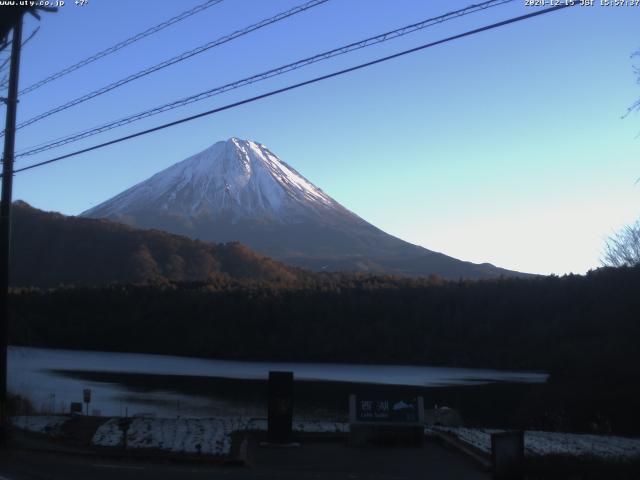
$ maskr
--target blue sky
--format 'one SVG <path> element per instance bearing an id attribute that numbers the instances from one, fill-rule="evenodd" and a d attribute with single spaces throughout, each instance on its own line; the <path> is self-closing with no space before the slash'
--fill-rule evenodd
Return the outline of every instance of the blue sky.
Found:
<path id="1" fill-rule="evenodd" d="M 640 216 L 640 114 L 620 118 L 640 94 L 630 55 L 640 47 L 640 7 L 576 7 L 476 35 L 154 134 L 17 175 L 13 195 L 43 209 L 76 215 L 160 170 L 222 139 L 234 136 L 259 141 L 348 208 L 385 231 L 416 244 L 466 260 L 537 273 L 581 273 L 598 266 L 605 236 Z M 473 2 L 398 0 L 333 0 L 18 131 L 18 150 L 382 32 L 466 6 Z M 23 97 L 19 105 L 19 122 L 184 51 L 299 4 L 303 0 L 228 0 Z M 56 14 L 44 16 L 39 33 L 24 49 L 20 84 L 23 88 L 62 68 L 204 1 L 91 0 L 82 8 L 70 1 Z M 17 167 L 208 109 L 533 10 L 518 0 L 501 6 L 191 105 L 70 146 L 17 161 Z M 24 30 L 27 35 L 38 23 L 29 18 Z"/>

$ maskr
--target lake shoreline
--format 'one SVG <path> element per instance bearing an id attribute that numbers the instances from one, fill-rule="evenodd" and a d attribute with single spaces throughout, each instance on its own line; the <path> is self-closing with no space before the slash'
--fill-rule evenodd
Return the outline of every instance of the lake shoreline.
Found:
<path id="1" fill-rule="evenodd" d="M 231 362 L 241 364 L 263 363 L 282 364 L 309 365 L 336 366 L 346 365 L 361 366 L 368 366 L 424 368 L 482 370 L 494 372 L 502 372 L 527 375 L 537 375 L 549 377 L 549 373 L 540 369 L 498 368 L 486 365 L 471 365 L 464 363 L 457 364 L 432 362 L 428 363 L 411 363 L 390 361 L 382 363 L 373 360 L 369 362 L 331 361 L 315 360 L 311 361 L 278 359 L 258 356 L 250 358 L 239 358 L 228 356 L 185 355 L 155 351 L 110 350 L 100 349 L 95 349 L 88 347 L 59 347 L 43 345 L 27 345 L 12 343 L 8 348 L 19 348 L 66 352 L 78 352 L 117 355 L 142 355 L 195 360 L 206 360 L 222 362 Z"/>
<path id="2" fill-rule="evenodd" d="M 520 405 L 528 394 L 544 385 L 547 376 L 486 370 L 407 366 L 328 364 L 296 364 L 218 361 L 154 355 L 72 351 L 10 347 L 10 385 L 14 392 L 32 400 L 37 410 L 58 412 L 72 401 L 80 401 L 83 388 L 93 389 L 92 408 L 105 415 L 132 415 L 139 412 L 170 416 L 266 415 L 267 378 L 269 370 L 291 370 L 295 372 L 294 394 L 298 413 L 305 416 L 344 421 L 348 410 L 347 401 L 349 394 L 423 396 L 427 407 L 448 406 L 460 410 L 470 425 L 510 425 L 515 406 Z"/>

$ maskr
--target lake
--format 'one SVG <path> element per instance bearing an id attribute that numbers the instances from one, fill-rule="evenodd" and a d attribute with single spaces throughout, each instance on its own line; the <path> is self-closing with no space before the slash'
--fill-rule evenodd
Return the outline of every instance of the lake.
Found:
<path id="1" fill-rule="evenodd" d="M 446 404 L 461 408 L 461 403 L 477 409 L 481 405 L 500 404 L 500 400 L 508 406 L 527 392 L 530 387 L 546 382 L 548 375 L 543 373 L 423 366 L 257 362 L 232 361 L 148 354 L 63 350 L 10 346 L 8 352 L 8 387 L 10 391 L 28 398 L 38 411 L 53 413 L 68 412 L 70 402 L 82 402 L 82 390 L 89 387 L 92 391 L 90 410 L 108 416 L 146 414 L 171 417 L 180 416 L 203 417 L 233 415 L 262 417 L 266 415 L 266 380 L 270 370 L 293 370 L 295 381 L 296 415 L 301 417 L 343 420 L 346 416 L 348 394 L 363 392 L 385 394 L 390 392 L 406 395 L 425 395 L 425 406 Z"/>

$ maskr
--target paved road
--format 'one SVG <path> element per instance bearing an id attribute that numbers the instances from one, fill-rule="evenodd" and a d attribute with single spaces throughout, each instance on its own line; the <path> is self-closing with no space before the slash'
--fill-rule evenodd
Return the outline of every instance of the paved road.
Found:
<path id="1" fill-rule="evenodd" d="M 427 443 L 423 448 L 349 448 L 341 442 L 305 442 L 299 449 L 263 448 L 253 441 L 249 447 L 249 459 L 253 465 L 245 467 L 236 467 L 196 464 L 124 460 L 94 456 L 79 456 L 57 453 L 45 453 L 17 450 L 0 453 L 0 480 L 104 480 L 108 479 L 127 480 L 165 479 L 169 480 L 226 479 L 240 480 L 249 479 L 353 480 L 358 479 L 385 480 L 407 480 L 418 478 L 469 480 L 488 480 L 491 476 L 479 470 L 468 458 L 433 443 Z"/>

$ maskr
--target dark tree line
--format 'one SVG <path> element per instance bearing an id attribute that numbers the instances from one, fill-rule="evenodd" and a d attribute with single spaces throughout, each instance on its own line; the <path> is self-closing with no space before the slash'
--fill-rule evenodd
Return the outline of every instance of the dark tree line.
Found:
<path id="1" fill-rule="evenodd" d="M 638 356 L 637 342 L 640 338 L 640 268 L 602 269 L 580 276 L 447 282 L 436 279 L 409 279 L 330 274 L 300 280 L 268 282 L 222 278 L 209 282 L 162 283 L 155 285 L 114 285 L 98 288 L 16 289 L 13 295 L 12 342 L 35 345 L 153 352 L 221 358 L 331 361 L 384 362 L 537 369 L 559 371 L 564 364 L 596 364 L 618 358 L 621 365 Z"/>

